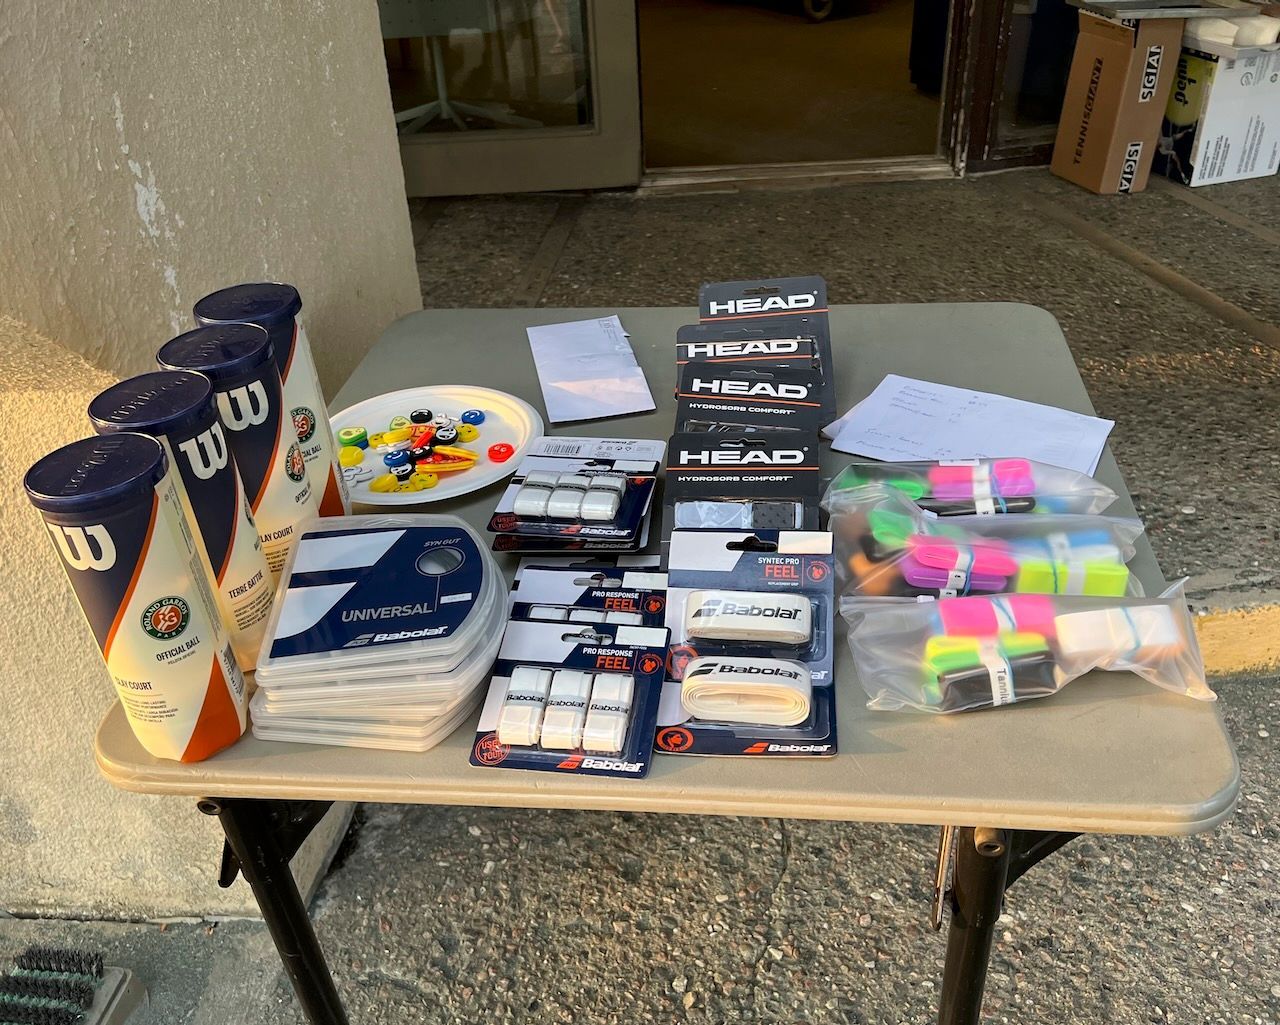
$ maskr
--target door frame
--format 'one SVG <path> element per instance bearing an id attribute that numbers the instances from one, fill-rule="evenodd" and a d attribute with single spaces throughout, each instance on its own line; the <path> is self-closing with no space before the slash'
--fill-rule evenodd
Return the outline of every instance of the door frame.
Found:
<path id="1" fill-rule="evenodd" d="M 638 185 L 641 177 L 640 104 L 638 77 L 638 44 L 634 4 L 609 0 L 583 0 L 586 25 L 583 37 L 591 99 L 591 125 L 531 129 L 479 130 L 401 135 L 399 139 L 407 196 L 416 197 L 610 188 Z"/>

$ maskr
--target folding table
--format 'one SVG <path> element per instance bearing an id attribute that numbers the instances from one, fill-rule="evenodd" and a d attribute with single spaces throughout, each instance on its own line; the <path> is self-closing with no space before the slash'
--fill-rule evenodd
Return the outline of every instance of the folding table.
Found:
<path id="1" fill-rule="evenodd" d="M 977 714 L 946 717 L 868 711 L 840 630 L 837 663 L 839 755 L 821 759 L 661 757 L 643 781 L 477 768 L 467 764 L 474 725 L 463 726 L 433 751 L 413 754 L 264 742 L 249 736 L 207 761 L 191 765 L 154 760 L 136 743 L 118 704 L 109 711 L 96 736 L 96 759 L 107 780 L 126 790 L 197 797 L 200 811 L 219 817 L 227 837 L 222 873 L 225 886 L 239 869 L 252 888 L 305 1013 L 317 1025 L 347 1021 L 287 862 L 331 801 L 633 811 L 925 824 L 944 826 L 935 912 L 939 921 L 943 893 L 951 914 L 939 1016 L 944 1025 L 977 1022 L 994 928 L 1008 884 L 1079 833 L 1188 834 L 1211 829 L 1230 815 L 1240 786 L 1237 762 L 1216 706 L 1168 694 L 1125 673 L 1091 673 L 1052 698 Z M 839 409 L 867 395 L 888 371 L 1093 412 L 1060 328 L 1049 313 L 1023 304 L 844 305 L 830 310 Z M 474 383 L 505 390 L 542 404 L 523 328 L 619 312 L 658 404 L 654 413 L 572 426 L 562 433 L 667 438 L 673 426 L 675 328 L 696 318 L 692 309 L 638 309 L 434 310 L 412 314 L 391 325 L 336 397 L 335 410 L 384 391 L 421 384 Z M 498 485 L 427 510 L 458 514 L 482 529 L 501 490 Z M 1149 545 L 1142 538 L 1132 565 L 1150 594 L 1165 586 Z M 1109 451 L 1097 474 L 1122 496 L 1109 512 L 1131 516 L 1134 509 Z M 828 451 L 823 472 L 841 468 L 848 458 Z"/>

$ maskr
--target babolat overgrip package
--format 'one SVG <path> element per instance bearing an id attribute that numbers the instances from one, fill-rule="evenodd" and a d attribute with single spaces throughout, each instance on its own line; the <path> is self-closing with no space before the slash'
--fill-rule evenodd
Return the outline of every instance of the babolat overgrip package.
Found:
<path id="1" fill-rule="evenodd" d="M 1023 458 L 994 458 L 939 461 L 853 462 L 832 480 L 823 497 L 824 508 L 835 513 L 849 500 L 848 494 L 873 483 L 895 488 L 925 510 L 939 516 L 984 515 L 1037 512 L 1092 514 L 1100 512 L 1116 501 L 1116 493 L 1105 484 L 1077 471 Z"/>
<path id="2" fill-rule="evenodd" d="M 530 567 L 522 571 L 511 594 L 510 619 L 523 620 L 662 627 L 665 617 L 667 577 L 665 573 L 635 570 L 600 568 L 582 569 L 571 567 Z"/>
<path id="3" fill-rule="evenodd" d="M 831 535 L 823 531 L 674 531 L 670 542 L 666 623 L 672 633 L 655 744 L 660 751 L 689 754 L 796 756 L 823 756 L 836 754 L 836 721 L 833 672 L 833 609 Z"/>
<path id="4" fill-rule="evenodd" d="M 781 431 L 801 431 L 817 435 L 823 387 L 820 377 L 812 368 L 787 368 L 693 361 L 679 368 L 675 432 L 702 433 L 747 433 Z"/>
<path id="5" fill-rule="evenodd" d="M 1020 516 L 932 516 L 914 505 L 901 490 L 880 484 L 841 491 L 841 499 L 828 519 L 835 541 L 836 575 L 841 594 L 883 597 L 949 597 L 986 593 L 1080 594 L 1098 596 L 1142 595 L 1141 583 L 1126 565 L 1135 555 L 1134 543 L 1144 530 L 1137 518 L 1051 513 Z"/>
<path id="6" fill-rule="evenodd" d="M 665 492 L 665 519 L 668 536 L 675 529 L 763 529 L 816 530 L 819 525 L 819 443 L 816 434 L 801 432 L 701 433 L 674 434 L 669 443 Z"/>
<path id="7" fill-rule="evenodd" d="M 508 623 L 469 759 L 472 765 L 641 779 L 650 768 L 668 632 L 665 628 L 514 621 Z"/>
<path id="8" fill-rule="evenodd" d="M 497 535 L 492 546 L 498 551 L 536 551 L 609 549 L 634 551 L 646 544 L 648 515 L 657 484 L 657 472 L 665 447 L 661 441 L 625 439 L 546 437 L 537 440 L 513 475 L 490 520 L 488 529 Z"/>
<path id="9" fill-rule="evenodd" d="M 1017 594 L 950 598 L 933 601 L 843 598 L 840 612 L 849 625 L 848 638 L 858 676 L 869 698 L 868 707 L 879 710 L 913 709 L 936 713 L 953 713 L 995 707 L 1050 696 L 1090 670 L 1129 671 L 1170 692 L 1205 701 L 1216 698 L 1208 686 L 1182 580 L 1155 598 L 1109 598 Z"/>
<path id="10" fill-rule="evenodd" d="M 764 332 L 764 340 L 810 339 L 816 356 L 817 367 L 825 384 L 820 412 L 820 424 L 825 425 L 836 418 L 836 405 L 826 283 L 822 276 L 811 276 L 702 284 L 699 293 L 699 321 L 704 326 L 731 326 L 739 333 L 758 329 Z"/>

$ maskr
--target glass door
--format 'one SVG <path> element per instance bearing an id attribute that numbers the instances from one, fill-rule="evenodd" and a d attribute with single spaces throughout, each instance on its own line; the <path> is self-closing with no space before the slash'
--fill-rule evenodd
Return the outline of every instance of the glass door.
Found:
<path id="1" fill-rule="evenodd" d="M 630 0 L 379 0 L 384 48 L 409 197 L 617 187 L 637 184 L 641 173 L 639 104 L 634 3 Z"/>

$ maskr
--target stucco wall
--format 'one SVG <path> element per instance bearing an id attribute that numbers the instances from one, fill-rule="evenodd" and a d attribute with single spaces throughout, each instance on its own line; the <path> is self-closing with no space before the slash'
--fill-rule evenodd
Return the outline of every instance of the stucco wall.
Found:
<path id="1" fill-rule="evenodd" d="M 123 375 L 147 369 L 157 344 L 191 324 L 191 304 L 208 291 L 241 280 L 274 279 L 296 283 L 304 298 L 304 317 L 326 391 L 332 395 L 385 324 L 420 305 L 402 172 L 395 138 L 375 0 L 154 0 L 6 0 L 0 7 L 0 311 L 23 320 L 99 366 Z"/>
<path id="2" fill-rule="evenodd" d="M 156 346 L 191 323 L 192 302 L 217 287 L 245 279 L 287 279 L 302 291 L 307 328 L 327 393 L 331 396 L 385 325 L 421 304 L 374 0 L 147 0 L 126 4 L 94 0 L 6 0 L 0 4 L 0 431 L 0 504 L 5 528 L 0 558 L 0 673 L 6 695 L 0 765 L 0 909 L 133 917 L 252 912 L 248 891 L 213 887 L 219 833 L 185 801 L 116 793 L 97 777 L 90 749 L 93 730 L 111 697 L 109 682 L 37 517 L 20 493 L 20 476 L 39 454 L 89 432 L 82 415 L 88 399 L 111 380 L 150 368 Z"/>

